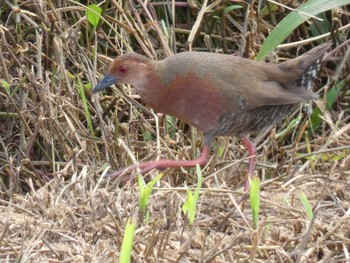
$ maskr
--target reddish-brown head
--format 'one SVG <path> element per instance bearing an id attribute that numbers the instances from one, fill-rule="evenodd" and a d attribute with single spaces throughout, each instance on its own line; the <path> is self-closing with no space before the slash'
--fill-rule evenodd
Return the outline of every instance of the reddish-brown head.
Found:
<path id="1" fill-rule="evenodd" d="M 130 53 L 119 57 L 114 60 L 111 64 L 109 68 L 108 73 L 96 86 L 92 91 L 94 93 L 98 92 L 116 83 L 120 83 L 129 84 L 137 86 L 142 83 L 144 76 L 147 72 L 148 67 L 151 61 L 151 60 L 141 55 L 134 53 Z"/>

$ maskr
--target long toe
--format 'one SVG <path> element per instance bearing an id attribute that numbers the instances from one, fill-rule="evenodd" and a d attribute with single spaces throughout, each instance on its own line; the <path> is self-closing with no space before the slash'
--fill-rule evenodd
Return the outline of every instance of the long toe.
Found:
<path id="1" fill-rule="evenodd" d="M 113 171 L 107 174 L 107 177 L 112 178 L 110 179 L 120 178 L 120 180 L 124 182 L 129 180 L 133 180 L 136 176 L 138 173 L 138 169 L 139 167 L 139 172 L 142 176 L 143 175 L 149 172 L 154 169 L 157 169 L 157 162 L 156 162 L 150 161 L 152 162 L 145 162 L 141 163 L 138 165 L 132 165 L 126 168 L 115 171 Z"/>
<path id="2" fill-rule="evenodd" d="M 112 171 L 107 174 L 107 178 L 108 177 L 112 179 L 113 179 L 126 176 L 126 178 L 132 179 L 130 177 L 130 172 L 132 177 L 133 173 L 134 174 L 137 169 L 137 167 L 136 165 L 132 165 L 130 166 L 116 171 Z M 128 180 L 122 179 L 122 181 L 126 181 Z"/>

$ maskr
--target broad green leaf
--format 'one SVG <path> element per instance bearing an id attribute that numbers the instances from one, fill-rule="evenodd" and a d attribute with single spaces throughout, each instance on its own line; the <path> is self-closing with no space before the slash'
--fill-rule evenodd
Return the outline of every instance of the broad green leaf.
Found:
<path id="1" fill-rule="evenodd" d="M 99 22 L 101 13 L 102 13 L 102 9 L 95 4 L 90 4 L 92 5 L 87 6 L 86 12 L 86 16 L 89 23 L 95 28 L 96 28 Z"/>
<path id="2" fill-rule="evenodd" d="M 273 50 L 280 44 L 301 24 L 311 18 L 307 14 L 315 16 L 321 13 L 332 9 L 336 9 L 344 5 L 350 4 L 350 0 L 311 0 L 306 2 L 286 16 L 274 29 L 269 35 L 265 41 L 258 54 L 255 60 L 261 61 Z"/>

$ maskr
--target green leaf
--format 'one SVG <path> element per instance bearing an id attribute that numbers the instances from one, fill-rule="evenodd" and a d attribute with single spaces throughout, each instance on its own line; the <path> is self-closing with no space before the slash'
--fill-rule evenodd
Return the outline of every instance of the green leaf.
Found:
<path id="1" fill-rule="evenodd" d="M 187 190 L 187 197 L 182 207 L 182 211 L 186 214 L 190 224 L 192 225 L 194 223 L 196 212 L 196 206 L 198 201 L 199 195 L 200 190 L 202 185 L 202 173 L 199 164 L 197 164 L 196 167 L 197 176 L 198 180 L 197 186 L 193 195 L 191 190 Z"/>
<path id="2" fill-rule="evenodd" d="M 145 196 L 144 195 L 145 184 L 143 179 L 142 176 L 138 175 L 138 179 L 139 193 L 139 205 L 141 208 L 141 197 Z"/>
<path id="3" fill-rule="evenodd" d="M 201 169 L 199 165 L 200 164 L 196 164 L 196 168 L 197 176 L 198 181 L 197 186 L 195 190 L 194 197 L 194 201 L 197 203 L 198 202 L 199 194 L 202 184 L 202 174 Z"/>
<path id="4" fill-rule="evenodd" d="M 95 134 L 94 132 L 94 128 L 93 128 L 91 116 L 88 104 L 85 93 L 84 87 L 80 81 L 79 80 L 78 86 L 79 90 L 79 94 L 83 105 L 86 117 L 87 124 L 90 132 L 93 136 Z"/>
<path id="5" fill-rule="evenodd" d="M 191 190 L 188 189 L 186 192 L 187 192 L 187 197 L 182 207 L 182 211 L 186 214 L 190 222 L 191 225 L 192 220 L 194 223 L 194 209 L 193 209 L 195 206 L 194 198 Z"/>
<path id="6" fill-rule="evenodd" d="M 233 5 L 226 7 L 224 10 L 224 14 L 226 14 L 236 9 L 241 9 L 244 7 L 240 5 Z"/>
<path id="7" fill-rule="evenodd" d="M 149 142 L 152 141 L 152 133 L 146 128 L 141 129 L 143 130 L 142 137 L 143 135 L 143 139 L 145 142 Z"/>
<path id="8" fill-rule="evenodd" d="M 301 24 L 311 18 L 306 13 L 315 16 L 319 14 L 328 10 L 335 9 L 347 4 L 350 4 L 350 0 L 336 0 L 338 1 L 330 0 L 311 0 L 306 2 L 296 9 L 298 11 L 294 11 L 287 15 L 274 29 L 269 35 L 265 41 L 258 54 L 255 60 L 261 61 L 273 50 L 280 44 Z"/>
<path id="9" fill-rule="evenodd" d="M 251 181 L 250 192 L 250 205 L 252 210 L 253 226 L 256 229 L 258 225 L 258 220 L 260 205 L 260 182 L 258 177 L 254 176 Z"/>
<path id="10" fill-rule="evenodd" d="M 89 23 L 95 28 L 96 28 L 99 22 L 101 13 L 102 13 L 102 9 L 95 4 L 90 4 L 92 5 L 87 6 L 86 12 L 86 16 Z"/>
<path id="11" fill-rule="evenodd" d="M 86 83 L 84 86 L 85 89 L 92 89 L 92 85 L 89 81 L 89 83 Z"/>
<path id="12" fill-rule="evenodd" d="M 325 162 L 333 162 L 342 160 L 348 156 L 349 154 L 350 156 L 350 150 L 343 150 L 345 151 L 341 151 L 337 154 L 333 153 L 329 153 L 313 155 L 304 157 L 307 160 L 314 161 L 318 159 L 320 159 Z M 306 154 L 304 153 L 296 153 L 297 158 L 298 157 L 303 156 Z"/>
<path id="13" fill-rule="evenodd" d="M 306 194 L 303 191 L 300 195 L 300 199 L 303 206 L 306 211 L 309 221 L 310 220 L 313 218 L 313 214 L 312 207 L 307 198 Z"/>
<path id="14" fill-rule="evenodd" d="M 310 25 L 310 31 L 313 37 L 316 37 L 320 35 L 321 34 L 325 34 L 329 32 L 331 27 L 331 26 L 327 18 L 323 12 L 323 14 L 319 14 L 317 17 L 321 18 L 324 21 L 314 20 L 314 23 Z"/>
<path id="15" fill-rule="evenodd" d="M 131 219 L 129 218 L 126 225 L 121 249 L 120 258 L 120 263 L 127 263 L 131 262 L 131 255 L 133 244 L 134 237 L 136 226 L 136 220 L 132 218 Z"/>
<path id="16" fill-rule="evenodd" d="M 177 120 L 175 117 L 168 115 L 167 114 L 165 118 L 166 120 L 166 128 L 171 139 L 175 138 L 176 132 L 179 130 L 176 124 Z"/>
<path id="17" fill-rule="evenodd" d="M 147 187 L 144 186 L 145 184 L 141 176 L 139 174 L 138 178 L 139 192 L 140 190 L 139 201 L 139 207 L 142 212 L 145 212 L 146 210 L 147 205 L 154 186 L 162 177 L 164 173 L 160 173 L 151 181 L 145 186 Z"/>
<path id="18" fill-rule="evenodd" d="M 148 209 L 145 216 L 145 221 L 148 225 L 150 217 L 150 213 Z"/>
<path id="19" fill-rule="evenodd" d="M 298 116 L 291 121 L 289 123 L 287 127 L 283 130 L 277 134 L 275 136 L 276 141 L 277 139 L 285 137 L 290 131 L 292 131 L 293 128 L 298 125 L 301 119 L 302 115 L 300 113 Z"/>
<path id="20" fill-rule="evenodd" d="M 223 146 L 219 146 L 217 149 L 217 152 L 218 158 L 221 158 L 224 152 L 224 147 Z"/>
<path id="21" fill-rule="evenodd" d="M 264 17 L 268 15 L 269 15 L 270 12 L 274 12 L 274 11 L 278 10 L 278 6 L 276 4 L 269 2 L 260 10 L 259 15 L 261 16 L 259 17 Z"/>
<path id="22" fill-rule="evenodd" d="M 1 84 L 4 88 L 9 95 L 10 93 L 10 84 L 5 80 L 4 79 L 0 79 L 0 82 Z"/>

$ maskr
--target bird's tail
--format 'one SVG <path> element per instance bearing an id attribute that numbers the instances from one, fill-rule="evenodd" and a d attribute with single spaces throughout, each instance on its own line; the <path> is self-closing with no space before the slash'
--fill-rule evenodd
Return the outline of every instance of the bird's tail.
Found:
<path id="1" fill-rule="evenodd" d="M 297 63 L 300 64 L 300 68 L 304 68 L 304 71 L 296 81 L 296 86 L 302 87 L 307 89 L 311 89 L 315 78 L 318 71 L 319 71 L 324 53 L 331 47 L 331 43 L 327 42 L 315 48 L 304 54 L 300 57 L 297 59 L 301 61 Z"/>
<path id="2" fill-rule="evenodd" d="M 283 70 L 288 70 L 288 68 L 294 68 L 297 74 L 295 84 L 296 86 L 308 89 L 311 89 L 314 80 L 319 69 L 324 55 L 326 51 L 330 49 L 332 42 L 327 42 L 320 45 L 303 54 L 303 55 L 299 57 L 285 62 L 279 65 L 285 69 Z"/>

